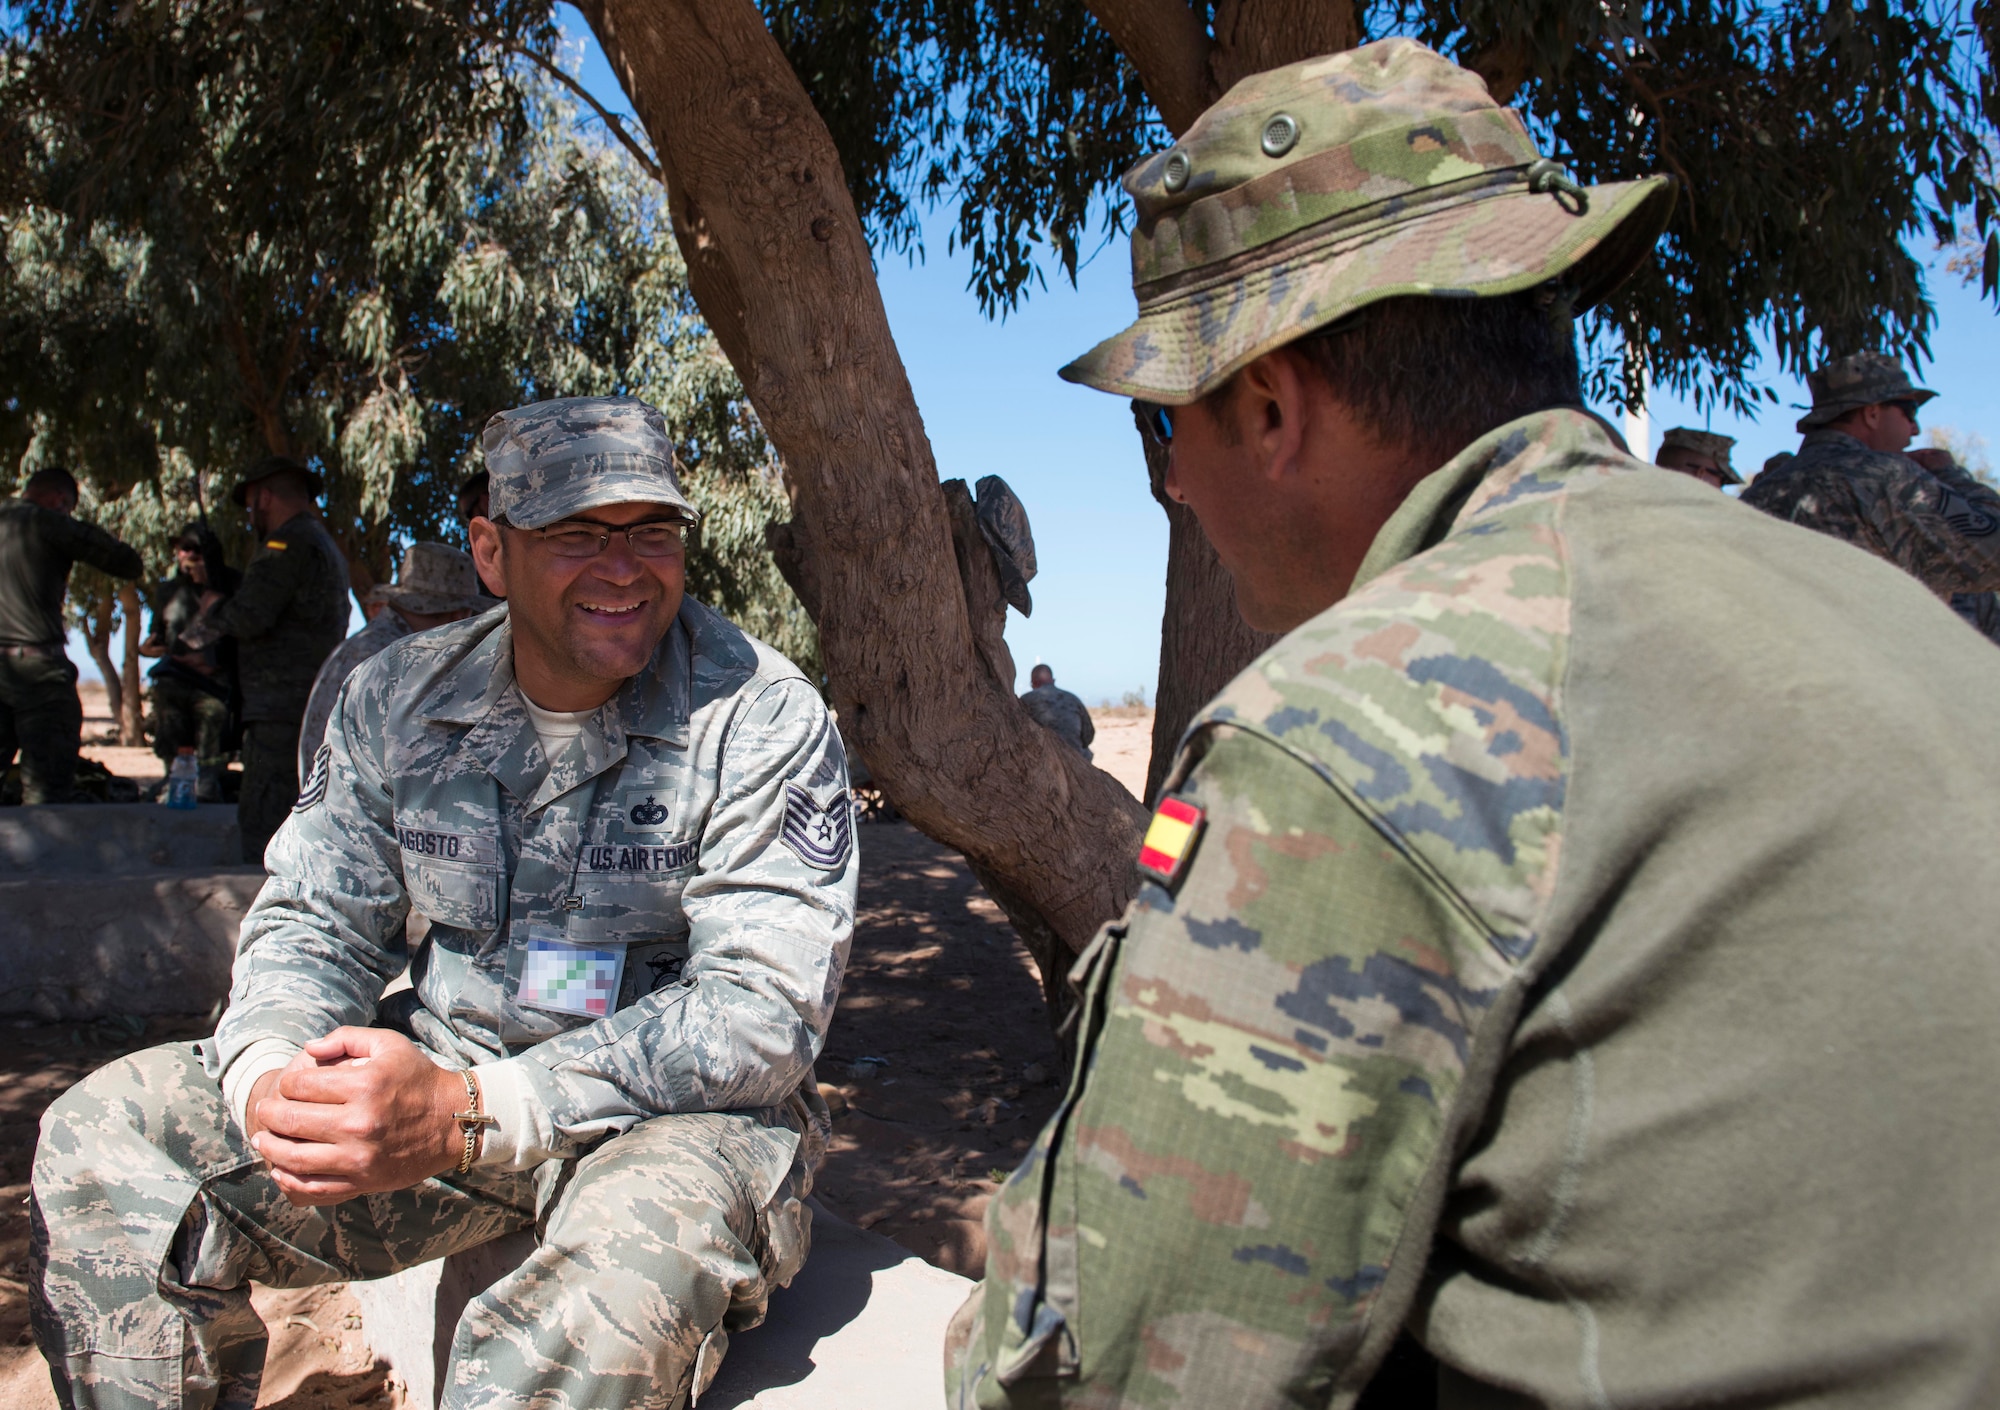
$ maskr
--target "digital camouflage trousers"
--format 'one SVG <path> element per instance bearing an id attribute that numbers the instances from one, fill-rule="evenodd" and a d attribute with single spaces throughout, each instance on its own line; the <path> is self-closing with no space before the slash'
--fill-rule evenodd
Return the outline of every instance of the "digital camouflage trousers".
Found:
<path id="1" fill-rule="evenodd" d="M 809 1156 L 803 1107 L 656 1117 L 602 1142 L 586 1154 L 523 1173 L 475 1171 L 315 1210 L 290 1205 L 245 1142 L 191 1043 L 140 1052 L 97 1071 L 47 1109 L 33 1171 L 31 1285 L 33 1327 L 62 1404 L 72 1410 L 253 1410 L 262 1377 L 266 1332 L 249 1299 L 251 1281 L 287 1288 L 384 1276 L 525 1228 L 537 1232 L 537 1252 L 468 1305 L 457 1325 L 439 1400 L 453 1410 L 679 1409 L 712 1378 L 731 1333 L 761 1322 L 770 1290 L 791 1280 L 809 1248 Z"/>

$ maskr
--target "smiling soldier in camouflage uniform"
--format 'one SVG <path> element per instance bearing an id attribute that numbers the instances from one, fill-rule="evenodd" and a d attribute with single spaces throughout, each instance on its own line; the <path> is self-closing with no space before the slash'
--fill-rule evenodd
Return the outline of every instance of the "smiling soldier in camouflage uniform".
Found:
<path id="1" fill-rule="evenodd" d="M 1139 322 L 1063 372 L 1133 399 L 1170 449 L 1165 487 L 1198 515 L 1253 627 L 1289 633 L 1193 720 L 1145 840 L 1136 901 L 1079 959 L 1079 1056 L 1066 1100 L 989 1210 L 987 1279 L 955 1320 L 945 1359 L 952 1406 L 1247 1407 L 1351 1405 L 1404 1331 L 1443 1367 L 1391 1405 L 1977 1406 L 2000 1384 L 2000 1227 L 1992 1217 L 1991 1173 L 2000 1163 L 2000 969 L 1990 931 L 2000 900 L 2000 749 L 1989 748 L 2000 661 L 1953 649 L 1963 630 L 1909 577 L 1634 460 L 1581 401 L 1571 311 L 1604 296 L 1651 248 L 1672 198 L 1658 179 L 1582 189 L 1548 166 L 1475 76 L 1396 39 L 1245 79 L 1166 152 L 1131 172 Z"/>
<path id="2" fill-rule="evenodd" d="M 1905 570 L 1942 598 L 2000 590 L 2000 494 L 1953 464 L 1930 470 L 1903 453 L 1917 433 L 1919 408 L 1936 394 L 1913 384 L 1900 361 L 1877 353 L 1862 353 L 1832 361 L 1809 374 L 1814 406 L 1796 423 L 1803 436 L 1799 452 L 1780 467 L 1766 469 L 1742 495 L 1742 501 L 1777 517 L 1847 541 Z"/>
<path id="3" fill-rule="evenodd" d="M 65 1406 L 250 1408 L 258 1390 L 265 1341 L 248 1290 L 381 1276 L 531 1227 L 539 1251 L 470 1304 L 457 1327 L 442 1400 L 449 1407 L 674 1407 L 706 1383 L 734 1331 L 752 1324 L 805 1258 L 810 1222 L 802 1204 L 828 1128 L 810 1071 L 832 1012 L 851 934 L 856 867 L 842 751 L 822 701 L 794 666 L 682 593 L 681 529 L 695 518 L 675 481 L 662 417 L 633 399 L 578 399 L 502 413 L 484 432 L 494 517 L 471 525 L 480 571 L 510 591 L 511 608 L 395 643 L 357 669 L 340 697 L 302 796 L 271 847 L 272 875 L 242 928 L 229 1011 L 212 1041 L 153 1049 L 105 1068 L 49 1108 L 34 1173 L 34 1325 Z M 430 931 L 413 953 L 406 926 L 420 914 Z M 382 998 L 407 962 L 415 988 Z"/>

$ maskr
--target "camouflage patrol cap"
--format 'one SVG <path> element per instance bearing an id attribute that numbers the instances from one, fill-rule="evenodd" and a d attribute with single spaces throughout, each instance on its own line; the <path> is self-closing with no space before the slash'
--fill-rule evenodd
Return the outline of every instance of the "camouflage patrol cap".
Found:
<path id="1" fill-rule="evenodd" d="M 1735 438 L 1711 432 L 1676 426 L 1664 432 L 1659 450 L 1661 455 L 1672 449 L 1684 449 L 1713 460 L 1721 471 L 1726 484 L 1743 484 L 1741 475 L 1734 471 L 1730 457 Z"/>
<path id="2" fill-rule="evenodd" d="M 1665 176 L 1584 188 L 1539 154 L 1517 113 L 1494 102 L 1480 78 L 1412 40 L 1390 39 L 1248 77 L 1200 117 L 1176 146 L 1137 165 L 1123 179 L 1138 208 L 1131 256 L 1139 316 L 1135 324 L 1061 370 L 1062 377 L 1110 392 L 1173 405 L 1197 401 L 1256 357 L 1375 301 L 1399 295 L 1482 297 L 1509 294 L 1567 276 L 1583 309 L 1601 299 L 1648 256 L 1673 207 L 1673 185 Z"/>
<path id="3" fill-rule="evenodd" d="M 693 524 L 700 517 L 678 486 L 672 445 L 662 413 L 640 399 L 628 397 L 582 397 L 545 401 L 495 414 L 482 430 L 481 445 L 489 475 L 490 517 L 521 529 L 537 529 L 596 506 L 644 502 L 670 507 L 684 523 Z"/>
<path id="4" fill-rule="evenodd" d="M 1937 395 L 1932 391 L 1913 384 L 1901 360 L 1877 352 L 1862 352 L 1827 362 L 1809 374 L 1807 381 L 1813 400 L 1811 410 L 1796 422 L 1797 431 L 1806 432 L 1822 427 L 1855 409 L 1887 402 L 1908 400 L 1920 405 Z"/>

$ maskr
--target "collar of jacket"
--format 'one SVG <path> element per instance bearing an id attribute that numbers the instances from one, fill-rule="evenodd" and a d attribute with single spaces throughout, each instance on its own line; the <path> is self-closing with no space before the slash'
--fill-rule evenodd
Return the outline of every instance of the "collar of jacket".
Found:
<path id="1" fill-rule="evenodd" d="M 558 757 L 545 761 L 515 678 L 511 624 L 504 611 L 494 613 L 494 627 L 434 684 L 418 714 L 427 722 L 470 727 L 460 744 L 532 811 L 624 760 L 630 736 L 653 738 L 682 749 L 690 742 L 693 619 L 687 601 L 657 648 L 647 668 L 627 681 Z"/>
<path id="2" fill-rule="evenodd" d="M 1562 491 L 1580 473 L 1600 474 L 1629 467 L 1633 462 L 1617 438 L 1596 417 L 1580 409 L 1554 409 L 1523 416 L 1480 437 L 1417 485 L 1378 532 L 1350 589 L 1350 596 L 1375 578 L 1487 516 L 1525 500 Z"/>

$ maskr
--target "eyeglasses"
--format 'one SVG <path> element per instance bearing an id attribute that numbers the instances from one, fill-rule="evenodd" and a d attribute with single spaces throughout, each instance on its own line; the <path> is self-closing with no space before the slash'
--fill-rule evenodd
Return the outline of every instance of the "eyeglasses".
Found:
<path id="1" fill-rule="evenodd" d="M 1176 408 L 1147 401 L 1135 401 L 1133 405 L 1143 427 L 1161 447 L 1170 449 L 1174 433 L 1173 419 Z"/>
<path id="2" fill-rule="evenodd" d="M 673 521 L 650 521 L 628 526 L 612 526 L 584 520 L 570 520 L 535 531 L 552 554 L 559 558 L 581 560 L 596 557 L 608 547 L 612 535 L 622 533 L 635 556 L 649 560 L 675 557 L 682 549 L 685 524 Z"/>

